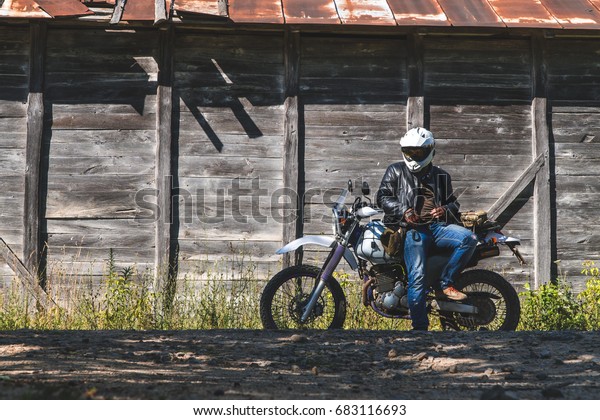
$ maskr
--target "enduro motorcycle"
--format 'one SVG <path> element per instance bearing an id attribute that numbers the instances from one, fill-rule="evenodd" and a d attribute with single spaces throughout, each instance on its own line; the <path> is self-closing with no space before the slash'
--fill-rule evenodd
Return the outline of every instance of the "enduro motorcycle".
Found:
<path id="1" fill-rule="evenodd" d="M 333 275 L 343 258 L 362 280 L 362 303 L 383 317 L 410 319 L 407 295 L 407 276 L 403 258 L 392 257 L 386 253 L 380 238 L 385 228 L 381 220 L 375 217 L 383 215 L 383 211 L 372 207 L 368 184 L 364 182 L 362 188 L 362 197 L 357 197 L 349 209 L 344 202 L 353 188 L 350 180 L 332 208 L 334 236 L 305 236 L 289 243 L 276 252 L 282 254 L 292 252 L 305 245 L 315 245 L 332 249 L 322 266 L 298 265 L 285 268 L 274 276 L 266 285 L 261 295 L 260 312 L 262 324 L 265 329 L 325 329 L 342 328 L 345 320 L 347 303 L 343 288 Z M 510 283 L 499 274 L 485 269 L 466 269 L 455 279 L 455 287 L 468 295 L 467 300 L 453 301 L 435 294 L 434 287 L 449 259 L 449 255 L 441 250 L 428 258 L 426 265 L 426 278 L 431 290 L 427 298 L 428 313 L 439 317 L 443 330 L 516 330 L 520 315 L 520 302 L 517 293 Z M 491 219 L 472 228 L 479 240 L 473 256 L 466 268 L 475 267 L 481 259 L 498 256 L 500 246 L 507 246 L 522 264 L 526 263 L 516 247 L 521 244 L 518 239 L 505 236 L 500 230 L 501 226 Z"/>

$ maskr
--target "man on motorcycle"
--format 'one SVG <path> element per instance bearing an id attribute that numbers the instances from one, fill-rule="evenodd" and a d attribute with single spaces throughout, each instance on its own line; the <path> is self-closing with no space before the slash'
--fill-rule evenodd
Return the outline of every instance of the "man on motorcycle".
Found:
<path id="1" fill-rule="evenodd" d="M 441 292 L 446 298 L 454 300 L 464 300 L 467 296 L 453 287 L 455 277 L 466 265 L 472 256 L 477 243 L 477 238 L 472 232 L 465 228 L 452 223 L 458 220 L 459 203 L 454 195 L 449 174 L 432 163 L 435 152 L 435 140 L 431 132 L 423 128 L 413 128 L 404 135 L 400 142 L 403 160 L 389 166 L 382 180 L 377 196 L 377 203 L 385 212 L 384 224 L 395 229 L 406 227 L 407 231 L 404 249 L 404 258 L 408 274 L 408 300 L 413 330 L 427 330 L 429 324 L 426 306 L 426 296 L 429 288 L 425 275 L 425 262 L 433 247 L 451 250 L 449 262 L 443 271 L 440 281 Z"/>

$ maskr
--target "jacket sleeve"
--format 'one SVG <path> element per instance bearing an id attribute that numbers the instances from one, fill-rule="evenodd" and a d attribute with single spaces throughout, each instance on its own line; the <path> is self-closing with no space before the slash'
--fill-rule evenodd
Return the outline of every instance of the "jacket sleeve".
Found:
<path id="1" fill-rule="evenodd" d="M 398 170 L 392 165 L 390 165 L 387 170 L 381 182 L 377 195 L 377 203 L 380 208 L 384 210 L 386 216 L 391 216 L 401 221 L 404 215 L 404 214 L 409 208 L 406 203 L 408 201 L 399 197 L 399 196 L 402 183 L 400 182 Z"/>

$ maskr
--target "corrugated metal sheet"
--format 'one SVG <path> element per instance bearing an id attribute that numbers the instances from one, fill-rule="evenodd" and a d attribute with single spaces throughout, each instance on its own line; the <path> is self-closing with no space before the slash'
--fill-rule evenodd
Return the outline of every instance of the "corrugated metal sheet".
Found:
<path id="1" fill-rule="evenodd" d="M 47 13 L 53 17 L 84 16 L 82 15 L 94 14 L 88 8 L 78 0 L 36 0 L 39 6 Z"/>
<path id="2" fill-rule="evenodd" d="M 395 26 L 396 24 L 393 14 L 386 0 L 335 0 L 339 16 L 343 24 L 353 24 L 379 26 Z"/>
<path id="3" fill-rule="evenodd" d="M 501 19 L 495 12 L 486 0 L 464 0 L 460 1 L 452 0 L 437 0 L 440 5 L 453 26 L 472 27 L 504 27 L 506 26 Z"/>
<path id="4" fill-rule="evenodd" d="M 387 0 L 394 14 L 395 19 L 398 25 L 403 26 L 410 26 L 414 25 L 421 26 L 449 26 L 450 24 L 444 12 L 436 0 Z"/>
<path id="5" fill-rule="evenodd" d="M 229 15 L 232 21 L 240 23 L 266 23 L 281 24 L 285 23 L 283 13 L 281 0 L 229 0 Z"/>
<path id="6" fill-rule="evenodd" d="M 229 0 L 229 9 L 225 0 L 176 0 L 174 7 L 175 11 L 227 17 L 236 23 L 354 25 L 377 26 L 426 26 L 487 27 L 549 28 L 560 29 L 600 29 L 600 0 Z M 28 18 L 75 17 L 92 13 L 86 6 L 94 7 L 94 11 L 115 5 L 116 0 L 0 0 L 0 18 Z M 122 20 L 154 20 L 155 0 L 127 0 Z M 167 0 L 168 11 L 172 0 Z M 100 16 L 107 16 L 103 9 Z"/>
<path id="7" fill-rule="evenodd" d="M 585 0 L 541 0 L 543 4 L 556 19 L 564 28 L 583 29 L 600 29 L 600 11 L 591 5 L 589 1 Z"/>
<path id="8" fill-rule="evenodd" d="M 283 5 L 284 17 L 287 24 L 341 24 L 334 0 L 284 0 Z"/>
<path id="9" fill-rule="evenodd" d="M 176 0 L 175 2 L 174 9 L 179 12 L 184 12 L 200 14 L 226 17 L 227 13 L 226 0 L 219 1 L 215 0 Z"/>
<path id="10" fill-rule="evenodd" d="M 120 20 L 131 21 L 148 21 L 146 20 L 154 21 L 155 17 L 155 0 L 127 0 L 124 7 L 123 14 Z"/>
<path id="11" fill-rule="evenodd" d="M 539 0 L 487 0 L 508 27 L 524 27 L 533 28 L 537 27 L 544 28 L 563 28 L 558 22 L 542 4 Z"/>
<path id="12" fill-rule="evenodd" d="M 5 0 L 0 5 L 0 17 L 21 18 L 51 18 L 51 16 L 42 10 L 36 2 L 32 0 Z"/>

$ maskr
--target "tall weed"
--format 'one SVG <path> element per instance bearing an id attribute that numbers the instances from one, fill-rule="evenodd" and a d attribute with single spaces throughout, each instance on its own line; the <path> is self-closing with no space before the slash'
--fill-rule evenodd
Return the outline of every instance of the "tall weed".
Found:
<path id="1" fill-rule="evenodd" d="M 579 293 L 573 292 L 571 284 L 565 278 L 559 278 L 556 282 L 542 285 L 539 289 L 535 290 L 526 285 L 526 291 L 521 293 L 522 304 L 520 329 L 549 331 L 550 330 L 595 330 L 600 329 L 600 272 L 593 261 L 584 261 L 582 273 L 588 277 L 585 289 Z"/>

